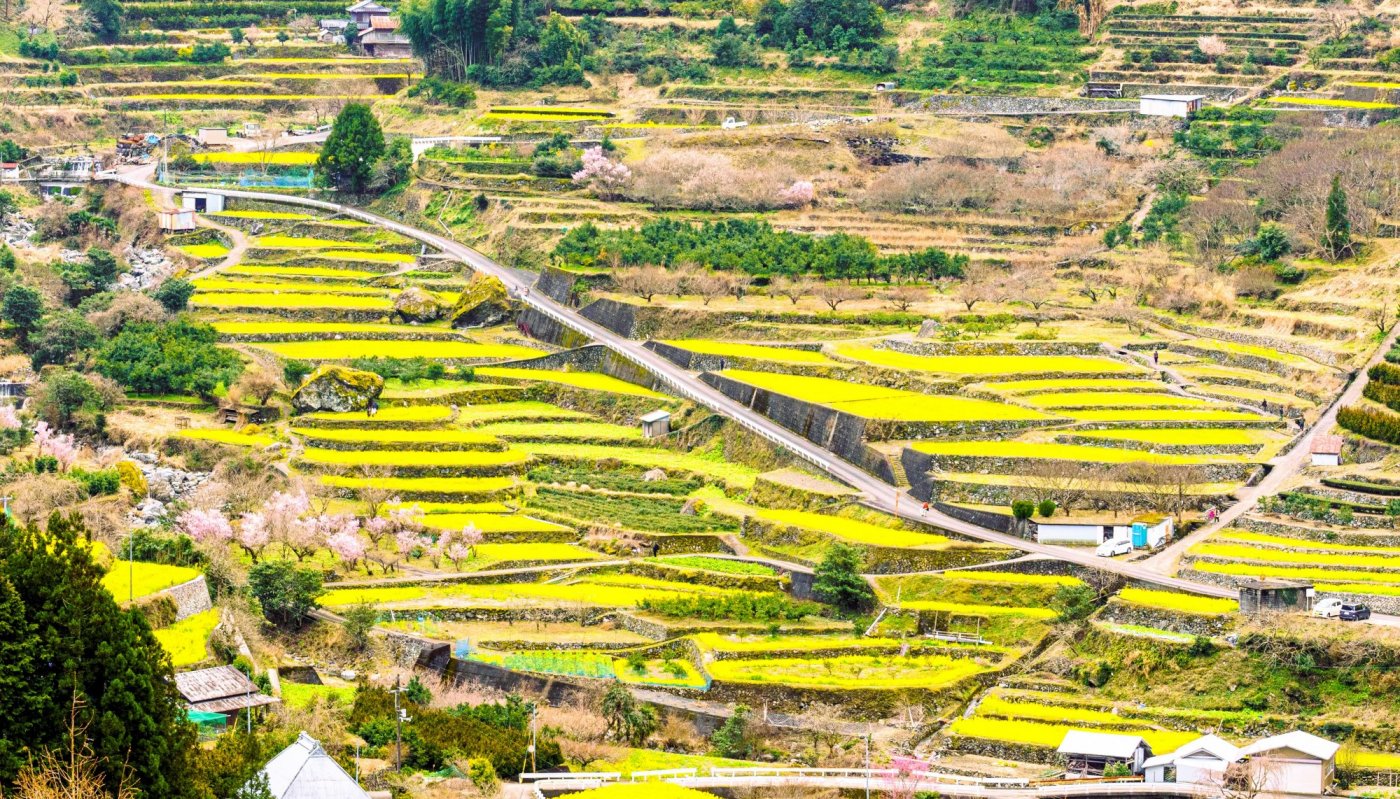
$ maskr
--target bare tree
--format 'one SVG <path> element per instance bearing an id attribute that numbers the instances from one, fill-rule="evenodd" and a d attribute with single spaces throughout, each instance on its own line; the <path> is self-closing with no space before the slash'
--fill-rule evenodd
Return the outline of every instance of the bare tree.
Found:
<path id="1" fill-rule="evenodd" d="M 970 265 L 965 271 L 963 277 L 953 290 L 953 296 L 966 307 L 967 311 L 971 312 L 977 303 L 985 301 L 994 301 L 999 298 L 1003 287 L 1002 282 L 1003 276 L 998 268 L 981 262 Z"/>
<path id="2" fill-rule="evenodd" d="M 817 287 L 813 293 L 834 312 L 841 303 L 865 298 L 866 292 L 849 285 L 835 281 L 825 281 Z"/>
<path id="3" fill-rule="evenodd" d="M 770 294 L 775 297 L 784 296 L 788 298 L 793 305 L 797 304 L 803 296 L 811 293 L 815 287 L 814 281 L 804 277 L 777 276 L 770 283 Z"/>
<path id="4" fill-rule="evenodd" d="M 1389 295 L 1383 294 L 1378 297 L 1378 303 L 1367 311 L 1367 318 L 1377 329 L 1378 333 L 1383 337 L 1395 324 L 1395 310 L 1393 298 Z"/>
<path id="5" fill-rule="evenodd" d="M 753 279 L 750 275 L 739 273 L 729 273 L 726 275 L 728 284 L 726 288 L 727 292 L 733 294 L 737 301 L 741 302 L 747 294 L 753 283 Z"/>
<path id="6" fill-rule="evenodd" d="M 1224 771 L 1218 774 L 1213 781 L 1220 799 L 1258 799 L 1279 790 L 1284 765 L 1268 755 L 1262 757 L 1252 757 L 1242 761 L 1228 764 Z"/>
<path id="7" fill-rule="evenodd" d="M 634 295 L 650 303 L 656 295 L 669 292 L 675 283 L 674 279 L 664 268 L 652 266 L 623 270 L 614 274 L 614 283 L 619 290 L 625 293 Z"/>
<path id="8" fill-rule="evenodd" d="M 1054 271 L 1048 264 L 1040 263 L 1021 265 L 1015 269 L 1007 282 L 1008 294 L 1011 298 L 1027 302 L 1037 311 L 1054 296 L 1056 288 Z M 1039 325 L 1038 316 L 1035 324 Z"/>
<path id="9" fill-rule="evenodd" d="M 695 275 L 687 281 L 688 289 L 702 299 L 703 304 L 707 306 L 714 300 L 730 292 L 730 278 L 723 274 L 712 272 L 704 272 Z"/>
<path id="10" fill-rule="evenodd" d="M 899 285 L 885 293 L 885 299 L 893 309 L 902 312 L 906 312 L 915 304 L 927 298 L 927 290 L 911 285 Z"/>
<path id="11" fill-rule="evenodd" d="M 17 799 L 117 799 L 134 799 L 136 792 L 134 786 L 129 783 L 129 771 L 123 765 L 123 773 L 117 785 L 108 787 L 86 733 L 86 725 L 79 722 L 79 715 L 83 702 L 75 692 L 71 704 L 66 752 L 61 753 L 47 749 L 31 759 L 16 776 L 13 796 Z"/>

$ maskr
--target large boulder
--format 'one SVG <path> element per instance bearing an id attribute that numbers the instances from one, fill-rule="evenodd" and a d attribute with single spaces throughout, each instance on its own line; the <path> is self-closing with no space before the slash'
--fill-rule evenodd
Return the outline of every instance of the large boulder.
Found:
<path id="1" fill-rule="evenodd" d="M 364 410 L 381 394 L 385 380 L 377 374 L 341 366 L 320 366 L 306 378 L 293 394 L 292 401 L 294 407 L 300 412 L 321 411 L 346 412 Z"/>
<path id="2" fill-rule="evenodd" d="M 420 287 L 412 286 L 403 290 L 395 300 L 394 311 L 399 317 L 408 322 L 431 322 L 440 319 L 448 311 L 444 303 L 431 293 Z"/>
<path id="3" fill-rule="evenodd" d="M 482 327 L 498 324 L 508 320 L 513 312 L 513 304 L 505 286 L 498 278 L 476 273 L 451 310 L 449 318 L 452 326 L 458 328 Z"/>

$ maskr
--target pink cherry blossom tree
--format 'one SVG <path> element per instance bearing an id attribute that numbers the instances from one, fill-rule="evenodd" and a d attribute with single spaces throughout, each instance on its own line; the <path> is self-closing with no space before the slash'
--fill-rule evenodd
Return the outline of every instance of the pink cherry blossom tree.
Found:
<path id="1" fill-rule="evenodd" d="M 0 430 L 17 430 L 21 428 L 22 424 L 15 407 L 10 404 L 5 406 L 0 406 Z"/>
<path id="2" fill-rule="evenodd" d="M 365 560 L 365 571 L 369 575 L 369 563 L 365 559 L 367 552 L 367 542 L 358 532 L 358 523 L 353 530 L 348 526 L 344 527 L 327 539 L 327 545 L 345 565 L 349 569 L 353 569 L 360 561 Z"/>
<path id="3" fill-rule="evenodd" d="M 46 455 L 54 458 L 58 463 L 60 471 L 67 471 L 76 460 L 79 450 L 74 436 L 70 434 L 63 434 L 53 430 L 45 421 L 40 421 L 35 425 L 34 436 L 38 454 L 42 457 Z"/>
<path id="4" fill-rule="evenodd" d="M 448 531 L 444 531 L 435 539 L 429 537 L 425 537 L 426 545 L 424 548 L 424 554 L 435 569 L 439 568 L 445 552 L 451 541 L 451 533 Z"/>
<path id="5" fill-rule="evenodd" d="M 257 563 L 263 550 L 271 540 L 266 518 L 262 513 L 256 512 L 242 513 L 238 532 L 235 540 L 238 544 L 250 557 L 253 563 Z"/>
<path id="6" fill-rule="evenodd" d="M 227 518 L 217 509 L 191 509 L 181 513 L 176 522 L 180 530 L 198 543 L 214 543 L 227 542 L 233 538 L 233 530 Z"/>
<path id="7" fill-rule="evenodd" d="M 582 168 L 571 176 L 574 183 L 592 188 L 599 196 L 606 199 L 615 196 L 630 181 L 632 174 L 630 168 L 620 162 L 610 160 L 599 145 L 584 151 L 581 158 Z"/>
<path id="8" fill-rule="evenodd" d="M 812 203 L 815 199 L 815 187 L 811 181 L 799 180 L 777 192 L 777 201 L 781 206 L 794 208 L 803 207 Z"/>

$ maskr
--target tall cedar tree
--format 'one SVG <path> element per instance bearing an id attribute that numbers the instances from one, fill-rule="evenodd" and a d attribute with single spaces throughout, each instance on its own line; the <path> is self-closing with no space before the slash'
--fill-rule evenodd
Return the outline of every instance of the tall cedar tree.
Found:
<path id="1" fill-rule="evenodd" d="M 1326 204 L 1325 226 L 1322 245 L 1332 260 L 1339 260 L 1350 255 L 1353 248 L 1347 198 L 1340 181 L 1340 175 L 1334 175 Z"/>
<path id="2" fill-rule="evenodd" d="M 20 767 L 36 752 L 65 747 L 68 715 L 75 697 L 81 702 L 80 718 L 109 786 L 118 784 L 123 769 L 128 767 L 143 796 L 177 799 L 196 796 L 189 762 L 197 734 L 185 718 L 184 702 L 174 687 L 172 665 L 139 610 L 123 610 L 101 583 L 103 569 L 94 561 L 81 518 L 52 515 L 46 532 L 0 519 L 0 786 L 10 787 Z"/>
<path id="3" fill-rule="evenodd" d="M 873 589 L 860 573 L 862 554 L 858 548 L 843 544 L 833 544 L 814 572 L 813 597 L 846 610 L 860 610 L 870 607 L 875 599 Z"/>
<path id="4" fill-rule="evenodd" d="M 340 112 L 322 149 L 318 161 L 318 167 L 327 183 L 341 191 L 358 194 L 365 192 L 374 174 L 374 167 L 386 150 L 384 135 L 369 106 L 362 103 L 351 103 Z"/>

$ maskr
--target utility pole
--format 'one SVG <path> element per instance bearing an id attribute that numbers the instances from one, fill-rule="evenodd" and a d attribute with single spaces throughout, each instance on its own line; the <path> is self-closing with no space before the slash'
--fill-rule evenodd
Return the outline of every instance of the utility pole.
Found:
<path id="1" fill-rule="evenodd" d="M 401 731 L 403 716 L 403 711 L 400 707 L 401 676 L 396 675 L 396 687 L 394 693 L 396 728 L 396 770 L 401 772 L 402 766 L 401 737 Z"/>
<path id="2" fill-rule="evenodd" d="M 531 742 L 529 746 L 529 751 L 531 759 L 531 772 L 537 772 L 536 751 L 536 739 L 537 731 L 536 727 L 537 713 L 537 705 L 532 704 L 531 713 Z"/>

